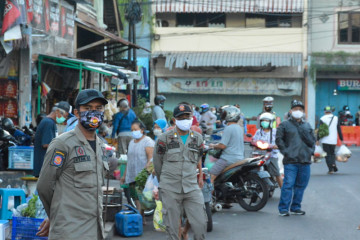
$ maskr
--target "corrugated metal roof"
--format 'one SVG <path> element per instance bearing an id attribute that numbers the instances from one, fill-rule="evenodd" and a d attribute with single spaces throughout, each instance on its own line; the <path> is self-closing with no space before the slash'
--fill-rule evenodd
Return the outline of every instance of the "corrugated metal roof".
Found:
<path id="1" fill-rule="evenodd" d="M 302 13 L 304 10 L 304 0 L 155 0 L 155 10 L 157 13 L 164 12 L 192 13 L 200 13 L 223 12 L 232 12 L 255 13 Z"/>
<path id="2" fill-rule="evenodd" d="M 175 68 L 194 67 L 205 67 L 209 66 L 228 67 L 234 67 L 249 66 L 254 67 L 267 66 L 269 63 L 271 66 L 282 67 L 302 67 L 302 53 L 267 53 L 245 52 L 156 52 L 151 56 L 156 57 L 162 56 L 166 58 L 165 67 L 171 70 L 175 63 Z"/>

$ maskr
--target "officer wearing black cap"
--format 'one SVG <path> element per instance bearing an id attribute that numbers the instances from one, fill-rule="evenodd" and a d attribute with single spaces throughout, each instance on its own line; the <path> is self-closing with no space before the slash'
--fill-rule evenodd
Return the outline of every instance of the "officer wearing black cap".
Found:
<path id="1" fill-rule="evenodd" d="M 102 216 L 103 204 L 103 196 L 102 189 L 105 174 L 108 169 L 108 164 L 106 158 L 104 145 L 101 139 L 97 137 L 95 130 L 102 124 L 104 116 L 104 111 L 107 101 L 100 91 L 92 89 L 80 91 L 75 101 L 74 115 L 78 118 L 79 123 L 74 130 L 63 134 L 52 141 L 45 156 L 44 163 L 42 168 L 37 186 L 38 193 L 49 218 L 42 223 L 41 229 L 38 233 L 39 236 L 46 236 L 49 232 L 49 240 L 54 239 L 104 239 L 104 229 Z"/>
<path id="2" fill-rule="evenodd" d="M 197 166 L 201 158 L 203 137 L 198 133 L 190 130 L 193 120 L 191 107 L 186 104 L 179 104 L 174 110 L 174 115 L 176 127 L 166 132 L 159 136 L 154 150 L 153 161 L 156 174 L 159 180 L 159 186 L 161 199 L 163 203 L 164 221 L 169 239 L 178 239 L 179 222 L 183 208 L 189 220 L 191 226 L 195 235 L 194 239 L 200 240 L 205 239 L 206 225 L 206 216 L 204 210 L 204 199 L 197 180 Z M 198 178 L 202 180 L 202 175 Z"/>
<path id="3" fill-rule="evenodd" d="M 43 163 L 45 154 L 48 147 L 53 138 L 57 137 L 58 133 L 56 124 L 61 124 L 65 121 L 68 116 L 70 109 L 70 104 L 64 100 L 60 102 L 56 103 L 52 109 L 51 113 L 44 118 L 40 123 L 37 128 L 34 141 L 34 164 L 33 175 L 38 178 Z"/>

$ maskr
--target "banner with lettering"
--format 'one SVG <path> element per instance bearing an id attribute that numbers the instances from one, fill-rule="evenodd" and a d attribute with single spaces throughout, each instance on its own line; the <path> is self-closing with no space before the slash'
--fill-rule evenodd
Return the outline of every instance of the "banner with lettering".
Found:
<path id="1" fill-rule="evenodd" d="M 360 88 L 360 80 L 338 80 L 338 90 L 346 91 L 347 90 L 358 90 L 359 92 Z"/>
<path id="2" fill-rule="evenodd" d="M 238 95 L 268 95 L 291 96 L 300 96 L 302 91 L 302 83 L 300 79 L 266 79 L 244 78 L 239 79 L 231 78 L 157 78 L 158 93 L 170 93 L 193 94 L 215 94 Z"/>

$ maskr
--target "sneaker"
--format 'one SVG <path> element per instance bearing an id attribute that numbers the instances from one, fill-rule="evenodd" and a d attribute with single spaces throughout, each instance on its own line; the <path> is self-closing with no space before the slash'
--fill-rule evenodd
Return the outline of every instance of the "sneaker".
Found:
<path id="1" fill-rule="evenodd" d="M 289 216 L 290 216 L 289 212 L 280 212 L 279 215 L 280 216 L 284 217 Z"/>
<path id="2" fill-rule="evenodd" d="M 303 211 L 299 209 L 297 210 L 292 211 L 291 209 L 291 214 L 296 215 L 305 215 L 305 211 Z"/>
<path id="3" fill-rule="evenodd" d="M 333 172 L 335 171 L 329 171 L 328 174 L 330 174 L 330 175 L 335 173 Z"/>

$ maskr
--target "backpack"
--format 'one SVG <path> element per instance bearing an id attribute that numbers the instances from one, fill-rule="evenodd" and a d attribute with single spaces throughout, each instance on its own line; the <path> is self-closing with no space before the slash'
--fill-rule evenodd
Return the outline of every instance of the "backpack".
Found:
<path id="1" fill-rule="evenodd" d="M 318 135 L 320 139 L 329 135 L 329 127 L 331 124 L 334 117 L 334 115 L 331 119 L 330 123 L 329 124 L 328 126 L 326 123 L 322 122 L 320 124 L 318 132 Z"/>

